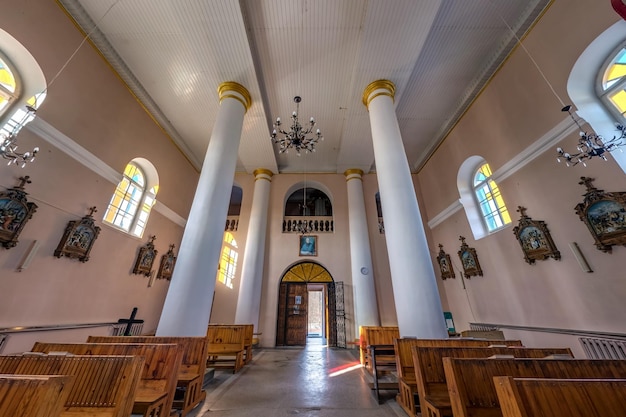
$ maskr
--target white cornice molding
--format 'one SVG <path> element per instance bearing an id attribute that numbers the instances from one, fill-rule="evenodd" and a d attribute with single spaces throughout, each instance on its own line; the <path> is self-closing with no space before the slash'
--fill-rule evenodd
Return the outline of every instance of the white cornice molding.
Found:
<path id="1" fill-rule="evenodd" d="M 25 126 L 26 129 L 37 135 L 69 156 L 116 186 L 121 180 L 123 175 L 108 165 L 96 156 L 44 120 L 40 117 L 37 117 Z M 154 209 L 161 214 L 173 222 L 184 228 L 186 224 L 186 220 L 157 199 Z"/>
<path id="2" fill-rule="evenodd" d="M 568 116 L 540 138 L 525 149 L 494 172 L 493 177 L 496 182 L 504 180 L 531 162 L 540 155 L 551 149 L 554 150 L 556 145 L 578 128 Z M 432 229 L 440 224 L 459 210 L 464 208 L 459 199 L 428 221 L 429 228 Z"/>
<path id="3" fill-rule="evenodd" d="M 444 221 L 463 207 L 460 201 L 461 200 L 457 200 L 430 220 L 428 221 L 428 225 L 430 229 L 432 229 Z"/>
<path id="4" fill-rule="evenodd" d="M 569 135 L 578 129 L 570 117 L 567 117 L 540 138 L 494 172 L 493 179 L 497 182 L 506 179 L 514 173 L 521 169 L 540 155 L 549 150 L 553 151 L 556 159 L 556 145 Z"/>

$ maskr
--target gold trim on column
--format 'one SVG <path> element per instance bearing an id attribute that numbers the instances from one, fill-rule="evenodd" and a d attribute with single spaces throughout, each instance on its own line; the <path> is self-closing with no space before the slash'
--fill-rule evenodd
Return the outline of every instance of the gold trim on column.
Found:
<path id="1" fill-rule="evenodd" d="M 220 103 L 225 98 L 232 98 L 237 100 L 241 102 L 246 110 L 250 108 L 252 103 L 250 94 L 246 88 L 240 84 L 232 81 L 230 81 L 221 83 L 218 88 L 219 99 Z M 227 91 L 233 91 L 240 94 L 244 99 L 238 96 L 231 94 L 226 94 Z"/>
<path id="2" fill-rule="evenodd" d="M 390 96 L 394 101 L 395 93 L 395 85 L 389 80 L 382 79 L 373 82 L 368 85 L 365 89 L 363 93 L 362 101 L 366 108 L 368 107 L 370 102 L 376 97 L 381 95 L 385 95 Z M 384 89 L 388 91 L 384 92 L 379 92 L 370 97 L 374 90 Z"/>
<path id="3" fill-rule="evenodd" d="M 360 169 L 349 169 L 344 172 L 344 176 L 346 177 L 346 182 L 352 179 L 356 179 L 356 177 L 352 175 L 358 175 L 358 179 L 362 179 L 363 174 L 365 173 Z"/>
<path id="4" fill-rule="evenodd" d="M 266 179 L 271 182 L 271 179 L 274 174 L 273 173 L 273 172 L 267 169 L 263 168 L 260 168 L 253 171 L 253 174 L 255 178 L 255 180 L 262 179 Z"/>

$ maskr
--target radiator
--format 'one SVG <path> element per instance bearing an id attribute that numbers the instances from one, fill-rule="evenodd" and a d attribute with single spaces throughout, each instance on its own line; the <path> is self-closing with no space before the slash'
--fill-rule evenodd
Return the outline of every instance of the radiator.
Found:
<path id="1" fill-rule="evenodd" d="M 589 359 L 626 359 L 626 341 L 622 340 L 609 339 L 582 337 L 579 340 L 586 354 Z"/>

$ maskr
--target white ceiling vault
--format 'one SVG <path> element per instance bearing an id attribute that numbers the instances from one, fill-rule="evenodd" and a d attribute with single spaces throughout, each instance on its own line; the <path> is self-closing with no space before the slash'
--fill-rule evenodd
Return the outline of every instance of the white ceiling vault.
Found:
<path id="1" fill-rule="evenodd" d="M 378 79 L 390 79 L 396 86 L 396 112 L 409 163 L 413 171 L 418 170 L 513 48 L 552 0 L 58 0 L 106 58 L 195 166 L 200 170 L 218 109 L 217 87 L 224 81 L 237 81 L 249 90 L 253 103 L 245 117 L 236 171 L 249 173 L 258 168 L 267 168 L 275 173 L 304 172 L 343 173 L 346 169 L 357 168 L 370 173 L 375 167 L 368 112 L 361 100 L 365 86 Z M 296 107 L 293 98 L 301 95 L 300 114 L 302 121 L 314 116 L 325 139 L 317 145 L 315 153 L 297 157 L 294 152 L 279 154 L 269 137 L 276 116 L 287 120 Z"/>

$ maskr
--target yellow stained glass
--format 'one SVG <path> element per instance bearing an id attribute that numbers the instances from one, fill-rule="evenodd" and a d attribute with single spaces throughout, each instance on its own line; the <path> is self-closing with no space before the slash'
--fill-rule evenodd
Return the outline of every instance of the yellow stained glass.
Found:
<path id="1" fill-rule="evenodd" d="M 15 78 L 10 70 L 5 63 L 0 60 L 0 83 L 9 91 L 14 93 L 16 88 L 16 82 Z"/>
<path id="2" fill-rule="evenodd" d="M 615 107 L 622 113 L 626 112 L 626 92 L 622 89 L 620 89 L 620 90 L 609 96 L 609 98 Z"/>
<path id="3" fill-rule="evenodd" d="M 605 75 L 606 83 L 607 83 L 620 78 L 626 75 L 626 65 L 618 63 L 616 63 L 611 66 L 606 72 L 606 77 Z"/>

